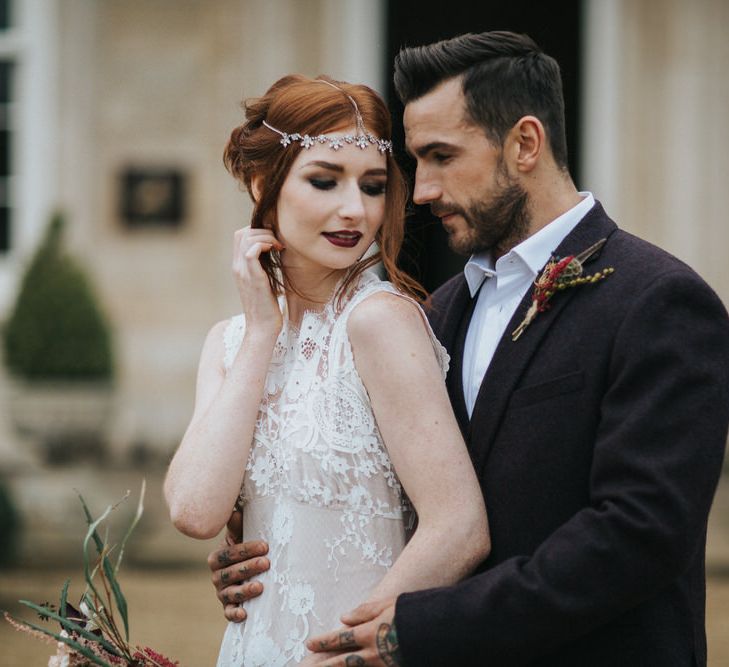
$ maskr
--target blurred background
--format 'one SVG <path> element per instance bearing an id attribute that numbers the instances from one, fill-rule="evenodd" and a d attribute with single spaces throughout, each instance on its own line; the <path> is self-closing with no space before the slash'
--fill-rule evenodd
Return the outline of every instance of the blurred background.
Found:
<path id="1" fill-rule="evenodd" d="M 170 528 L 160 491 L 164 469 L 190 418 L 198 356 L 208 327 L 240 309 L 229 270 L 233 230 L 247 223 L 251 204 L 222 166 L 222 150 L 231 129 L 241 122 L 240 100 L 259 95 L 278 77 L 292 71 L 367 83 L 387 96 L 395 119 L 395 138 L 402 149 L 401 110 L 391 88 L 391 64 L 397 49 L 473 31 L 508 29 L 531 34 L 563 66 L 571 168 L 579 188 L 592 190 L 619 225 L 665 248 L 693 266 L 729 304 L 729 187 L 729 76 L 729 2 L 722 0 L 547 0 L 521 3 L 413 0 L 0 0 L 0 321 L 3 331 L 0 389 L 0 607 L 20 614 L 17 599 L 56 600 L 65 577 L 72 577 L 71 599 L 82 592 L 81 544 L 85 529 L 77 489 L 97 515 L 131 488 L 134 498 L 144 477 L 148 485 L 145 514 L 127 550 L 121 581 L 130 601 L 132 640 L 171 654 L 186 665 L 213 665 L 224 624 L 207 578 L 205 556 L 217 543 L 185 539 Z M 707 555 L 707 623 L 710 665 L 729 665 L 729 472 L 723 475 L 710 521 Z M 405 266 L 432 290 L 460 269 L 463 260 L 447 251 L 441 227 L 416 207 L 410 221 Z M 49 649 L 0 623 L 0 665 L 45 665 Z M 136 504 L 133 498 L 114 513 L 114 525 L 125 526 Z"/>

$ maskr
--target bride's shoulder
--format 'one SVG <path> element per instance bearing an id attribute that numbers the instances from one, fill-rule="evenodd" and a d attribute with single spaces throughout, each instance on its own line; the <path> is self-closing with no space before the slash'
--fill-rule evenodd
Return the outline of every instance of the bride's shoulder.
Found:
<path id="1" fill-rule="evenodd" d="M 220 321 L 213 325 L 208 333 L 207 342 L 210 346 L 215 348 L 218 357 L 222 357 L 223 365 L 226 369 L 230 366 L 242 342 L 245 331 L 245 317 L 242 313 Z"/>
<path id="2" fill-rule="evenodd" d="M 412 350 L 432 347 L 444 378 L 449 367 L 450 357 L 433 332 L 423 308 L 415 299 L 405 294 L 388 282 L 380 281 L 379 289 L 375 289 L 355 304 L 347 320 L 347 334 L 352 347 L 355 352 L 380 356 L 388 351 L 407 349 Z"/>
<path id="3" fill-rule="evenodd" d="M 215 345 L 221 347 L 227 347 L 231 344 L 242 339 L 245 329 L 245 317 L 242 313 L 228 318 L 218 321 L 211 326 L 206 336 L 206 344 Z"/>
<path id="4" fill-rule="evenodd" d="M 245 316 L 243 313 L 239 313 L 217 323 L 213 327 L 213 329 L 217 329 L 222 332 L 224 338 L 234 336 L 238 333 L 244 331 L 245 327 Z"/>
<path id="5" fill-rule="evenodd" d="M 389 334 L 395 329 L 403 329 L 422 328 L 422 311 L 418 303 L 410 297 L 399 291 L 389 283 L 381 280 L 378 288 L 364 295 L 353 304 L 347 320 L 347 330 L 352 340 L 359 339 L 372 340 Z"/>

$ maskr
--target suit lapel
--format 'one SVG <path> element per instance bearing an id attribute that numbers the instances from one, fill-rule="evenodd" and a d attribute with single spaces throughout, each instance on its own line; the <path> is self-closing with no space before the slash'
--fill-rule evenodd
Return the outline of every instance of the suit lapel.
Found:
<path id="1" fill-rule="evenodd" d="M 461 313 L 461 318 L 453 344 L 454 355 L 452 355 L 454 361 L 452 371 L 448 374 L 447 381 L 448 390 L 454 412 L 461 428 L 461 432 L 466 440 L 470 422 L 465 399 L 463 379 L 463 360 L 468 329 L 473 315 L 478 297 L 478 291 L 473 298 L 468 291 L 468 299 Z"/>
<path id="2" fill-rule="evenodd" d="M 481 474 L 510 398 L 516 385 L 533 358 L 543 339 L 577 291 L 587 287 L 579 287 L 554 294 L 549 310 L 539 313 L 517 341 L 512 341 L 511 334 L 523 319 L 532 299 L 532 289 L 525 295 L 506 329 L 480 387 L 473 413 L 467 438 L 477 473 Z M 554 253 L 561 257 L 577 254 L 602 238 L 608 237 L 618 227 L 606 216 L 599 202 L 563 241 Z M 595 260 L 601 253 L 597 253 L 587 263 Z"/>
<path id="3" fill-rule="evenodd" d="M 456 285 L 450 290 L 447 303 L 437 306 L 432 306 L 428 313 L 428 317 L 435 333 L 441 343 L 452 356 L 454 352 L 454 342 L 457 335 L 460 323 L 464 313 L 468 307 L 470 299 L 470 294 L 466 280 L 461 273 Z"/>

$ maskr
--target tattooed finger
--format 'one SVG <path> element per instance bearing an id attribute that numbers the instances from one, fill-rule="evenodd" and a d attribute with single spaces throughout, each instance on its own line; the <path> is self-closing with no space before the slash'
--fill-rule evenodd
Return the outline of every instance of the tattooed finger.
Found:
<path id="1" fill-rule="evenodd" d="M 378 655 L 383 662 L 388 667 L 397 667 L 401 665 L 401 657 L 395 625 L 393 621 L 393 624 L 383 623 L 380 624 L 376 633 L 376 640 Z"/>
<path id="2" fill-rule="evenodd" d="M 348 630 L 339 633 L 338 638 L 338 644 L 339 648 L 356 648 L 357 644 L 354 637 L 354 630 Z"/>
<path id="3" fill-rule="evenodd" d="M 340 632 L 331 634 L 327 637 L 320 639 L 316 641 L 317 650 L 320 652 L 325 651 L 338 651 L 343 649 L 356 648 L 358 647 L 354 637 L 354 630 L 345 630 Z"/>

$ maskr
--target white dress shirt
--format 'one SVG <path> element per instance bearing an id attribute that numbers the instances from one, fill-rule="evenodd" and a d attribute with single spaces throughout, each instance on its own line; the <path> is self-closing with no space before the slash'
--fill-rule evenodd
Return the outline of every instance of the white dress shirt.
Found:
<path id="1" fill-rule="evenodd" d="M 522 299 L 556 248 L 595 204 L 594 196 L 588 192 L 579 192 L 582 201 L 515 247 L 508 253 L 498 259 L 494 265 L 489 251 L 473 255 L 464 268 L 464 274 L 472 297 L 478 293 L 477 300 L 466 337 L 462 369 L 464 395 L 469 417 L 472 413 L 483 378 L 507 326 Z"/>

